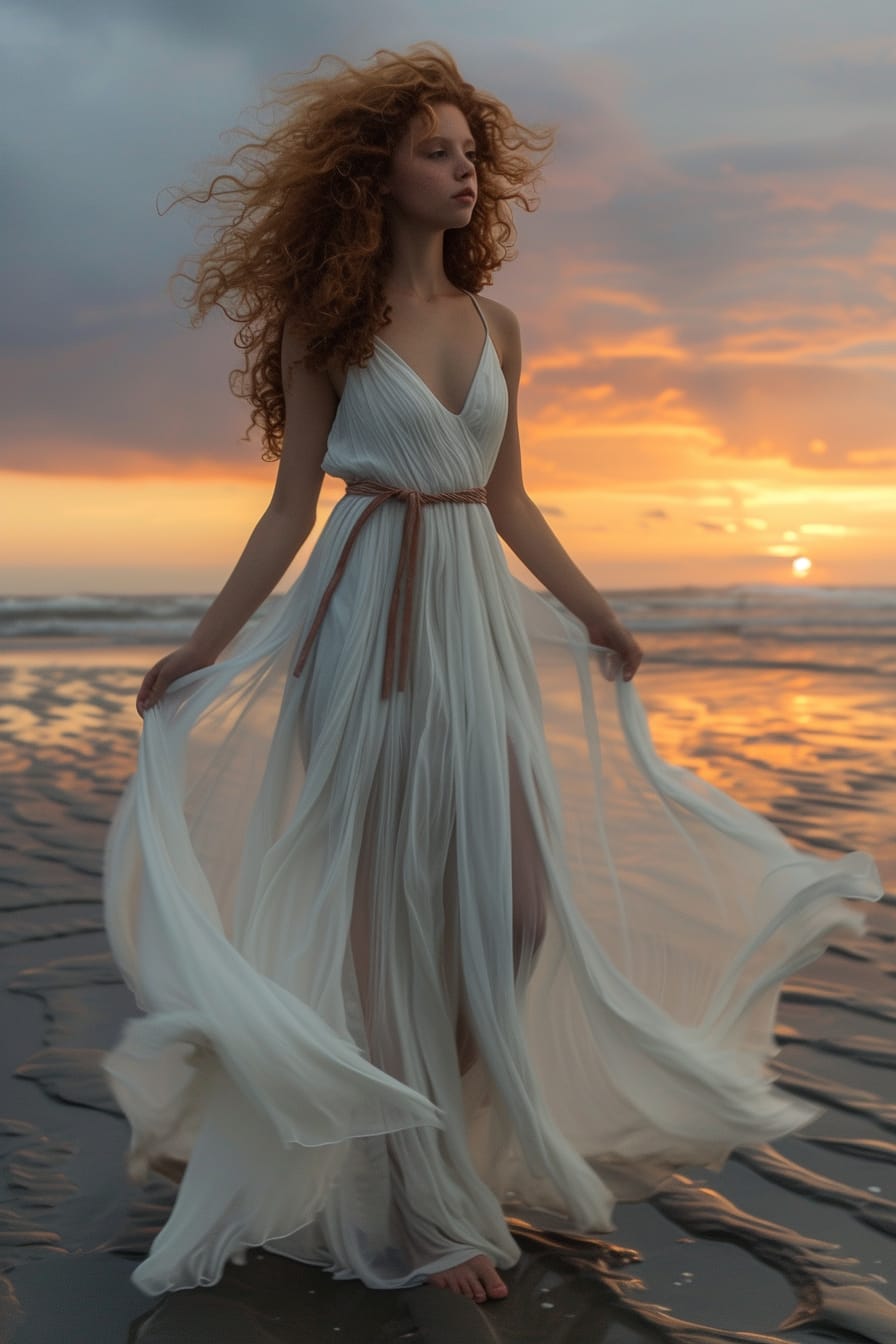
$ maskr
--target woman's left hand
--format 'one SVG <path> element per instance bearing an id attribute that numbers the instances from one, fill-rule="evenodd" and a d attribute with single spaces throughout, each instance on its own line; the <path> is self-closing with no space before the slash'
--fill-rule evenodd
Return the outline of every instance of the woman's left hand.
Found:
<path id="1" fill-rule="evenodd" d="M 619 656 L 624 680 L 629 681 L 633 678 L 643 658 L 643 652 L 633 634 L 613 616 L 585 622 L 589 639 L 593 644 L 613 650 Z M 614 676 L 608 676 L 607 680 L 615 680 Z"/>

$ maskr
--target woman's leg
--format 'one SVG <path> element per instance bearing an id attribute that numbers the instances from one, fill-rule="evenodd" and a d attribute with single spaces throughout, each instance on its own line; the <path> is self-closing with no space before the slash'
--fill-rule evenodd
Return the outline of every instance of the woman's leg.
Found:
<path id="1" fill-rule="evenodd" d="M 544 939 L 546 922 L 547 880 L 515 752 L 508 740 L 508 766 L 512 899 L 512 941 L 514 976 L 518 996 L 523 992 L 532 972 L 538 951 Z M 460 1072 L 465 1074 L 477 1060 L 477 1051 L 468 1016 L 463 1007 L 462 976 L 459 976 L 459 1006 L 457 1020 L 456 1039 Z"/>

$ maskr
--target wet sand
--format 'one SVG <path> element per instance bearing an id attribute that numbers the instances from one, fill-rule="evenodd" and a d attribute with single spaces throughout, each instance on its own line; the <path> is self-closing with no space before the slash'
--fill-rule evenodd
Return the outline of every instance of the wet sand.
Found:
<path id="1" fill-rule="evenodd" d="M 51 646 L 39 641 L 0 648 L 0 983 L 4 1028 L 0 1044 L 0 1339 L 25 1344 L 138 1341 L 142 1344 L 252 1344 L 340 1339 L 345 1344 L 664 1339 L 679 1340 L 855 1338 L 896 1342 L 896 781 L 892 765 L 896 725 L 896 692 L 886 680 L 793 668 L 700 669 L 645 663 L 637 679 L 658 748 L 669 760 L 691 767 L 782 827 L 798 844 L 829 852 L 863 847 L 875 855 L 890 896 L 869 909 L 865 939 L 834 947 L 785 986 L 779 1018 L 781 1084 L 829 1107 L 803 1135 L 735 1154 L 720 1173 L 689 1172 L 651 1201 L 616 1206 L 617 1229 L 608 1240 L 565 1235 L 558 1221 L 526 1209 L 507 1209 L 524 1256 L 507 1277 L 510 1298 L 481 1307 L 431 1287 L 379 1294 L 269 1253 L 253 1252 L 217 1285 L 150 1300 L 131 1286 L 128 1277 L 170 1208 L 175 1188 L 160 1176 L 137 1188 L 123 1174 L 128 1131 L 98 1073 L 98 1059 L 136 1008 L 108 953 L 102 927 L 99 880 L 105 826 L 134 763 L 140 727 L 132 702 L 139 679 L 161 649 Z"/>

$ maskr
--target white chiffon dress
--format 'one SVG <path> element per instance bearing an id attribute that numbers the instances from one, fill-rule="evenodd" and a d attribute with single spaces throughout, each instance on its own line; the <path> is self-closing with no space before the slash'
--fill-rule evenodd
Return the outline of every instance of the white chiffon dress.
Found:
<path id="1" fill-rule="evenodd" d="M 506 426 L 507 386 L 480 306 L 485 333 L 479 363 L 461 413 L 452 413 L 382 339 L 368 365 L 350 367 L 322 466 L 348 483 L 289 593 L 234 639 L 214 664 L 178 679 L 145 715 L 137 762 L 108 831 L 102 890 L 110 948 L 140 1008 L 103 1060 L 107 1080 L 132 1129 L 128 1169 L 137 1181 L 164 1158 L 187 1163 L 171 1214 L 132 1279 L 148 1295 L 218 1281 L 228 1260 L 257 1245 L 379 1289 L 408 1286 L 482 1251 L 506 1269 L 520 1257 L 502 1205 L 549 1211 L 573 1230 L 612 1231 L 614 1202 L 647 1197 L 684 1166 L 720 1166 L 734 1147 L 771 1140 L 803 1126 L 820 1112 L 775 1085 L 773 1027 L 781 982 L 839 935 L 863 931 L 862 903 L 883 894 L 874 859 L 860 851 L 826 859 L 797 849 L 771 824 L 691 772 L 657 757 L 635 684 L 621 680 L 617 655 L 590 643 L 582 622 L 511 575 L 483 493 Z"/>

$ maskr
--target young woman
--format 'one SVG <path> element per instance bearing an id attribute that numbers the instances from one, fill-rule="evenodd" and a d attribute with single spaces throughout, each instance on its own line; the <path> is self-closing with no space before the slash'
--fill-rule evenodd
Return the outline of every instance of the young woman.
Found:
<path id="1" fill-rule="evenodd" d="M 524 486 L 515 411 L 522 351 L 515 314 L 479 293 L 512 249 L 511 203 L 531 208 L 530 189 L 550 137 L 521 127 L 499 100 L 466 84 L 446 51 L 425 45 L 296 85 L 285 118 L 204 196 L 231 202 L 231 217 L 201 261 L 193 297 L 200 318 L 217 303 L 239 322 L 248 398 L 278 472 L 272 498 L 229 579 L 187 642 L 147 671 L 136 700 L 144 722 L 139 758 L 108 835 L 104 893 L 111 948 L 142 1009 L 104 1060 L 110 1084 L 133 1128 L 129 1169 L 138 1180 L 150 1166 L 180 1179 L 174 1210 L 133 1280 L 150 1294 L 213 1281 L 253 1244 L 383 1289 L 430 1281 L 480 1301 L 507 1294 L 501 1273 L 519 1258 L 503 1212 L 508 1203 L 560 1212 L 576 1230 L 610 1231 L 614 1201 L 645 1197 L 687 1164 L 720 1165 L 735 1145 L 766 1141 L 806 1124 L 818 1111 L 777 1089 L 768 1065 L 780 982 L 835 935 L 864 927 L 855 902 L 882 894 L 873 860 L 857 852 L 830 861 L 796 851 L 773 826 L 654 751 L 633 683 L 642 650 L 555 538 Z M 310 534 L 325 473 L 346 484 L 287 597 L 247 624 Z M 552 596 L 542 596 L 509 574 L 501 538 Z"/>

